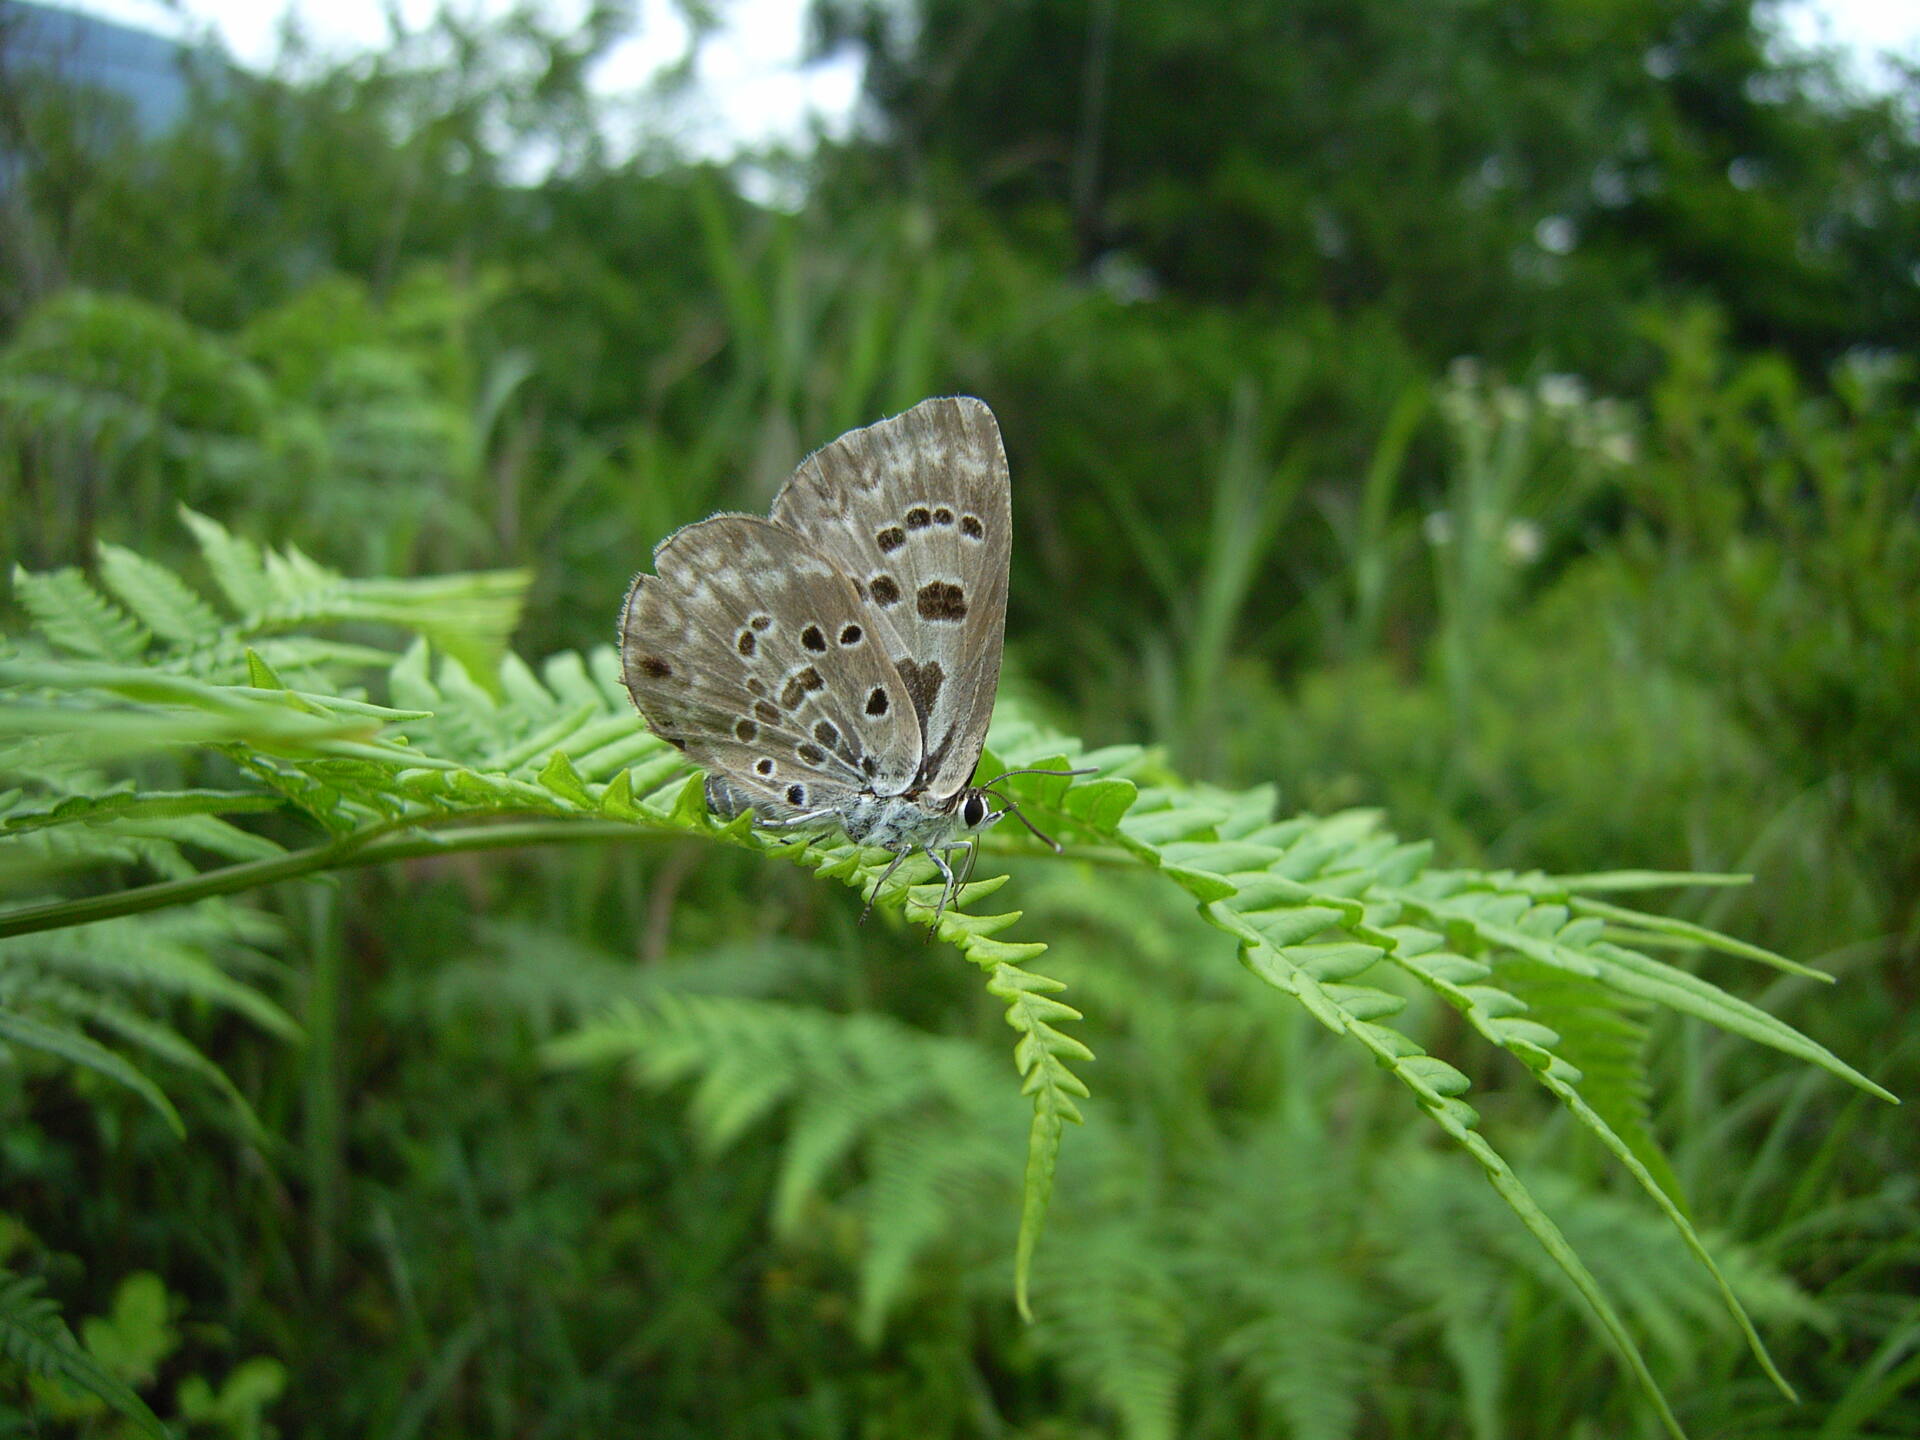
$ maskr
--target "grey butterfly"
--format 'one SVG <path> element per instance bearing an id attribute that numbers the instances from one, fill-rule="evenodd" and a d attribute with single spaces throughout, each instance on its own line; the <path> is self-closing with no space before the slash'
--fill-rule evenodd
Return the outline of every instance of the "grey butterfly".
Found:
<path id="1" fill-rule="evenodd" d="M 777 495 L 769 519 L 726 512 L 680 529 L 655 548 L 655 575 L 639 575 L 626 597 L 620 637 L 625 684 L 651 730 L 708 770 L 708 804 L 729 819 L 750 808 L 765 828 L 797 829 L 838 824 L 852 840 L 895 853 L 873 894 L 917 850 L 928 854 L 946 880 L 934 926 L 958 884 L 949 859 L 965 850 L 970 873 L 979 834 L 1014 808 L 974 777 L 991 717 L 1001 662 L 1011 540 L 1010 479 L 999 430 L 988 406 L 974 398 L 940 398 L 843 436 L 806 458 Z"/>

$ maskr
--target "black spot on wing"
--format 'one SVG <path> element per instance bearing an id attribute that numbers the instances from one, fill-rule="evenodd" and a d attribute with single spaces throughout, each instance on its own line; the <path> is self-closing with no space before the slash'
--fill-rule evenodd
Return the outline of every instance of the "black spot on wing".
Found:
<path id="1" fill-rule="evenodd" d="M 870 583 L 870 593 L 874 602 L 884 607 L 890 607 L 899 602 L 901 593 L 897 583 L 892 576 L 883 573 L 873 577 Z"/>
<path id="2" fill-rule="evenodd" d="M 921 619 L 938 622 L 960 622 L 968 612 L 963 589 L 959 585 L 941 581 L 931 581 L 919 589 L 916 598 L 916 610 Z"/>
<path id="3" fill-rule="evenodd" d="M 781 707 L 790 711 L 796 709 L 802 702 L 807 694 L 823 688 L 825 682 L 814 667 L 808 666 L 788 677 L 780 698 Z"/>
<path id="4" fill-rule="evenodd" d="M 661 679 L 670 677 L 673 673 L 670 663 L 656 655 L 642 655 L 637 662 L 637 667 L 642 674 L 650 678 Z"/>

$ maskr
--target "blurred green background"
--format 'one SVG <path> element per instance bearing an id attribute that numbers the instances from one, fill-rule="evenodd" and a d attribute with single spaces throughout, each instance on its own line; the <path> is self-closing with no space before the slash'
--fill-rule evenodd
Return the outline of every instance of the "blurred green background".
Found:
<path id="1" fill-rule="evenodd" d="M 1920 74 L 1862 91 L 1833 61 L 1785 53 L 1753 0 L 814 0 L 817 47 L 865 52 L 863 109 L 847 138 L 712 163 L 671 141 L 691 61 L 618 110 L 588 84 L 634 7 L 601 2 L 584 25 L 442 19 L 371 57 L 293 56 L 271 77 L 203 68 L 172 126 L 34 69 L 0 6 L 0 528 L 10 569 L 92 564 L 100 540 L 193 570 L 179 503 L 360 576 L 527 566 L 536 578 L 514 646 L 529 657 L 609 639 L 626 581 L 670 530 L 719 508 L 759 509 L 807 449 L 934 393 L 985 397 L 1006 433 L 1017 518 L 1005 689 L 1089 744 L 1144 740 L 1195 779 L 1278 786 L 1283 812 L 1371 806 L 1467 867 L 1749 871 L 1751 888 L 1678 893 L 1671 909 L 1834 972 L 1834 987 L 1699 963 L 1908 1098 L 1920 1092 L 1920 427 Z M 1653 1434 L 1653 1421 L 1564 1285 L 1464 1160 L 1275 996 L 1249 993 L 1180 898 L 1054 866 L 1020 866 L 1010 896 L 1047 930 L 1097 1060 L 1086 1129 L 1068 1136 L 1029 1329 L 1007 1304 L 1022 1121 L 999 1015 L 961 968 L 804 876 L 689 842 L 425 861 L 250 898 L 260 937 L 241 967 L 304 1027 L 304 1044 L 192 1002 L 170 1014 L 258 1113 L 263 1134 L 239 1127 L 218 1084 L 178 1087 L 192 1136 L 35 1062 L 0 1066 L 0 1260 L 47 1283 L 88 1346 L 185 1433 L 242 1436 L 1604 1436 Z M 1540 1096 L 1476 1070 L 1520 1164 L 1626 1313 L 1695 1436 L 1920 1436 L 1920 1146 L 1909 1118 L 1769 1053 L 1670 1016 L 1622 1016 L 1613 1039 L 1682 1189 L 1805 1403 L 1775 1395 L 1669 1232 Z M 681 1078 L 761 1042 L 776 1001 L 794 1095 L 847 1086 L 863 1036 L 891 1034 L 892 1124 L 797 1214 L 781 1207 L 782 1106 L 741 1114 Z M 622 997 L 671 991 L 699 1011 L 705 1039 L 650 1080 L 544 1067 L 539 1045 Z M 122 1433 L 105 1408 L 14 1371 L 0 1345 L 0 1422 L 19 1435 Z M 894 1165 L 887 1146 L 951 1146 L 952 1176 Z M 152 917 L 126 944 L 206 948 L 189 926 Z M 725 13 L 688 2 L 696 43 Z M 1436 1014 L 1425 1043 L 1465 1067 Z"/>

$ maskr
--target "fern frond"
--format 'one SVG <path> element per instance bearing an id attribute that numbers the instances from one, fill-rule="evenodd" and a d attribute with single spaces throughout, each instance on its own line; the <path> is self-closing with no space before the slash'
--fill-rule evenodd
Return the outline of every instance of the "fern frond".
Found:
<path id="1" fill-rule="evenodd" d="M 0 1354 L 31 1376 L 63 1382 L 100 1399 L 154 1440 L 170 1440 L 171 1434 L 150 1408 L 129 1388 L 75 1341 L 53 1301 L 40 1294 L 40 1280 L 18 1276 L 0 1267 Z"/>
<path id="2" fill-rule="evenodd" d="M 47 1023 L 17 1011 L 0 1008 L 0 1041 L 17 1047 L 46 1053 L 107 1078 L 139 1095 L 164 1119 L 177 1136 L 185 1135 L 184 1125 L 175 1107 L 151 1080 L 123 1058 L 77 1030 Z"/>
<path id="3" fill-rule="evenodd" d="M 869 1345 L 879 1342 L 889 1315 L 906 1294 L 913 1267 L 923 1253 L 943 1242 L 950 1247 L 967 1219 L 987 1213 L 1003 1199 L 1012 1179 L 1008 1148 L 1000 1136 L 973 1126 L 933 1122 L 923 1118 L 875 1128 L 866 1145 L 869 1178 L 862 1197 L 867 1240 L 860 1257 L 856 1330 Z"/>
<path id="4" fill-rule="evenodd" d="M 178 648 L 192 648 L 217 640 L 223 625 L 217 612 L 170 569 L 120 546 L 104 543 L 98 547 L 101 580 L 155 638 Z"/>
<path id="5" fill-rule="evenodd" d="M 523 579 L 510 575 L 412 583 L 345 580 L 296 551 L 265 552 L 190 516 L 217 579 L 240 615 L 215 640 L 143 668 L 110 656 L 204 627 L 205 615 L 143 569 L 118 562 L 116 587 L 155 628 L 151 631 L 74 577 L 40 586 L 41 608 L 67 629 L 67 659 L 0 659 L 0 681 L 17 689 L 0 711 L 0 766 L 34 755 L 69 766 L 158 744 L 216 747 L 240 764 L 253 794 L 282 799 L 317 825 L 324 838 L 307 849 L 239 858 L 240 831 L 209 828 L 225 810 L 103 814 L 93 829 L 119 842 L 227 852 L 237 862 L 127 892 L 0 911 L 0 935 L 34 932 L 392 858 L 539 840 L 697 836 L 803 866 L 875 900 L 879 913 L 933 925 L 941 896 L 924 859 L 908 863 L 885 894 L 874 895 L 890 856 L 837 838 L 756 831 L 749 815 L 724 824 L 707 812 L 702 778 L 633 716 L 610 646 L 529 666 L 501 652 Z M 1793 964 L 1691 925 L 1643 916 L 1592 895 L 1645 887 L 1643 875 L 1554 877 L 1434 871 L 1429 846 L 1402 844 L 1368 811 L 1275 821 L 1270 790 L 1231 792 L 1186 784 L 1149 753 L 1126 747 L 1090 753 L 1031 724 L 1007 701 L 996 718 L 989 767 L 1097 770 L 1096 776 L 1021 775 L 1007 783 L 1024 811 L 1066 843 L 1066 861 L 1158 873 L 1191 896 L 1205 922 L 1232 938 L 1244 968 L 1384 1069 L 1438 1127 L 1471 1156 L 1565 1282 L 1587 1304 L 1670 1429 L 1678 1429 L 1620 1315 L 1559 1227 L 1480 1130 L 1464 1074 L 1392 1022 L 1404 999 L 1368 978 L 1399 970 L 1463 1013 L 1479 1038 L 1515 1057 L 1641 1184 L 1768 1363 L 1634 1120 L 1630 1061 L 1590 1080 L 1569 1057 L 1582 1041 L 1529 1017 L 1513 989 L 1531 964 L 1598 988 L 1614 1006 L 1651 1003 L 1698 1017 L 1808 1062 L 1884 1099 L 1888 1093 L 1792 1027 L 1702 979 L 1617 942 L 1637 932 Z M 895 1066 L 822 1068 L 814 1049 L 685 996 L 643 996 L 619 1043 L 589 1028 L 562 1057 L 627 1058 L 650 1083 L 693 1077 L 695 1123 L 720 1146 L 775 1109 L 797 1105 L 803 1142 L 790 1155 L 778 1212 L 787 1225 L 851 1153 L 877 1164 L 874 1136 L 933 1095 Z M 1004 937 L 1020 913 L 974 913 L 1008 878 L 992 875 L 969 885 L 938 921 L 938 933 L 980 970 L 1016 1035 L 1014 1058 L 1031 1109 L 1014 1289 L 1022 1307 L 1064 1131 L 1088 1091 L 1074 1068 L 1091 1055 L 1065 1028 L 1080 1016 L 1034 966 L 1045 946 Z M 259 637 L 303 643 L 302 627 L 345 619 L 390 621 L 423 637 L 386 667 L 387 708 L 327 688 L 291 689 Z M 866 1316 L 885 1316 L 918 1243 L 909 1219 L 866 1284 Z M 923 1218 L 943 1205 L 923 1198 L 986 1175 L 977 1165 L 946 1181 L 902 1161 L 898 1181 Z M 991 837 L 988 855 L 1045 853 L 1004 830 Z M 45 816 L 63 801 L 37 787 L 12 808 Z M 86 825 L 37 823 L 14 835 L 81 833 Z M 833 1029 L 833 1047 L 870 1045 L 852 1024 Z M 925 1056 L 921 1043 L 890 1034 L 882 1047 Z M 634 1026 L 649 1029 L 643 1060 L 633 1048 Z"/>
<path id="6" fill-rule="evenodd" d="M 838 1015 L 781 1002 L 667 993 L 627 1005 L 545 1047 L 547 1061 L 559 1067 L 623 1063 L 636 1081 L 653 1089 L 693 1080 L 689 1114 L 704 1145 L 722 1150 L 779 1107 L 793 1106 L 777 1184 L 774 1211 L 777 1227 L 791 1234 L 830 1175 L 858 1154 L 869 1176 L 860 1193 L 869 1234 L 860 1267 L 860 1329 L 875 1340 L 902 1294 L 916 1257 L 1009 1183 L 1005 1101 L 991 1066 L 972 1044 L 925 1033 L 876 1015 Z"/>
<path id="7" fill-rule="evenodd" d="M 106 920 L 82 930 L 58 930 L 0 940 L 0 963 L 202 1000 L 246 1017 L 265 1031 L 287 1041 L 300 1038 L 300 1028 L 284 1010 L 259 991 L 231 977 L 209 959 L 202 944 L 177 942 L 163 916 Z"/>
<path id="8" fill-rule="evenodd" d="M 16 565 L 12 573 L 13 593 L 34 620 L 41 634 L 54 646 L 73 655 L 113 663 L 137 663 L 152 640 L 146 629 L 92 586 L 78 569 L 70 567 L 37 575 Z"/>
<path id="9" fill-rule="evenodd" d="M 1035 1342 L 1115 1413 L 1128 1440 L 1170 1440 L 1178 1434 L 1179 1395 L 1187 1374 L 1188 1327 L 1181 1299 L 1180 1278 L 1166 1263 L 1166 1246 L 1153 1232 L 1154 1216 L 1146 1206 L 1138 1206 L 1129 1213 L 1108 1213 L 1074 1223 L 1070 1243 L 1056 1246 L 1039 1268 L 1037 1284 L 1046 1301 L 1036 1329 Z"/>
<path id="10" fill-rule="evenodd" d="M 182 507 L 182 517 L 193 532 L 210 569 L 239 617 L 219 638 L 229 649 L 253 639 L 324 625 L 359 622 L 394 626 L 413 631 L 478 674 L 488 674 L 500 660 L 519 615 L 530 576 L 525 571 L 499 571 L 409 579 L 352 580 L 315 561 L 292 546 L 276 552 L 236 538 L 214 520 Z"/>
<path id="11" fill-rule="evenodd" d="M 220 1092 L 232 1109 L 244 1133 L 260 1139 L 267 1133 L 249 1102 L 227 1074 L 204 1053 L 173 1028 L 99 994 L 74 987 L 50 992 L 36 988 L 57 1009 L 82 1018 L 166 1063 L 191 1074 Z"/>
<path id="12" fill-rule="evenodd" d="M 1466 1150 L 1593 1310 L 1671 1433 L 1681 1430 L 1623 1322 L 1564 1236 L 1502 1157 L 1478 1131 L 1478 1115 L 1459 1097 L 1468 1087 L 1467 1077 L 1382 1021 L 1403 1006 L 1398 995 L 1352 982 L 1394 948 L 1395 940 L 1369 919 L 1362 896 L 1385 877 L 1408 878 L 1425 862 L 1424 848 L 1399 846 L 1377 830 L 1377 816 L 1362 813 L 1274 824 L 1265 822 L 1265 807 L 1241 797 L 1207 796 L 1190 806 L 1183 791 L 1147 791 L 1123 827 L 1131 841 L 1199 899 L 1203 916 L 1238 940 L 1241 960 L 1255 975 L 1294 998 L 1322 1025 L 1358 1043 L 1402 1083 L 1440 1127 Z"/>
<path id="13" fill-rule="evenodd" d="M 100 794 L 68 796 L 42 810 L 12 809 L 0 815 L 0 831 L 11 833 L 56 826 L 82 823 L 92 825 L 111 820 L 160 820 L 270 811 L 281 808 L 278 799 L 255 792 L 209 790 L 139 792 L 127 789 Z"/>
<path id="14" fill-rule="evenodd" d="M 1712 1277 L 1725 1304 L 1769 1378 L 1790 1398 L 1793 1392 L 1688 1217 L 1671 1170 L 1652 1141 L 1635 1098 L 1639 1079 L 1638 1065 L 1628 1058 L 1620 1075 L 1618 1060 L 1603 1048 L 1608 1038 L 1617 1045 L 1623 1034 L 1616 1014 L 1609 1016 L 1615 1024 L 1583 1018 L 1575 1045 L 1615 1064 L 1615 1073 L 1598 1068 L 1590 1086 L 1586 1075 L 1556 1051 L 1565 1047 L 1562 1034 L 1524 1015 L 1529 1005 L 1516 995 L 1483 982 L 1492 972 L 1488 965 L 1440 950 L 1438 936 L 1404 927 L 1395 930 L 1394 961 L 1437 992 L 1465 1016 L 1476 1031 L 1519 1058 L 1570 1112 L 1627 1170 L 1668 1219 L 1692 1255 Z M 1599 1097 L 1599 1106 L 1589 1098 L 1589 1089 Z M 1511 965 L 1502 967 L 1502 979 L 1510 973 Z"/>
<path id="15" fill-rule="evenodd" d="M 1650 1005 L 1619 995 L 1594 982 L 1517 957 L 1501 957 L 1497 969 L 1500 986 L 1523 1003 L 1526 1018 L 1553 1033 L 1551 1041 L 1541 1037 L 1545 1047 L 1578 1072 L 1577 1093 L 1647 1168 L 1661 1190 L 1684 1208 L 1684 1198 L 1672 1166 L 1652 1134 L 1648 1104 L 1651 1085 L 1646 1066 Z"/>

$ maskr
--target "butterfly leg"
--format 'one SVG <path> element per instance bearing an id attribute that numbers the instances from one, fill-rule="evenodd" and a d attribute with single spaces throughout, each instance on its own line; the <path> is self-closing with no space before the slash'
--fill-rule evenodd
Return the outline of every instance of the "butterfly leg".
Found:
<path id="1" fill-rule="evenodd" d="M 966 884 L 970 883 L 977 860 L 979 848 L 979 840 L 977 836 L 960 843 L 964 845 L 967 851 L 967 857 L 965 867 L 960 878 L 959 887 L 962 892 Z"/>
<path id="2" fill-rule="evenodd" d="M 910 848 L 896 853 L 894 858 L 875 884 L 860 915 L 858 923 L 864 924 L 871 912 L 882 888 L 904 861 L 913 853 Z"/>
<path id="3" fill-rule="evenodd" d="M 944 889 L 931 926 L 927 934 L 929 940 L 938 929 L 945 910 L 956 889 L 956 879 L 950 864 L 945 857 L 946 853 L 961 846 L 957 844 L 942 845 L 938 848 L 927 847 L 926 852 L 944 878 Z"/>

